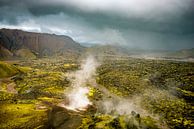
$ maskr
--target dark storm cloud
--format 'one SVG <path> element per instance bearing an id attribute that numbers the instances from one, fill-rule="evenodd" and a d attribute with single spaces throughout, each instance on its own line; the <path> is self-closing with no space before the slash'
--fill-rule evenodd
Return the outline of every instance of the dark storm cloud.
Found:
<path id="1" fill-rule="evenodd" d="M 85 0 L 54 0 L 56 1 L 48 0 L 0 0 L 0 23 L 1 27 L 18 28 L 26 30 L 62 34 L 67 34 L 82 42 L 103 42 L 108 43 L 112 42 L 122 44 L 128 44 L 129 46 L 154 47 L 166 48 L 174 46 L 183 47 L 186 43 L 185 47 L 194 47 L 193 43 L 194 39 L 191 35 L 194 35 L 194 8 L 191 6 L 194 5 L 194 0 L 165 0 L 161 1 L 149 0 L 143 0 L 139 1 L 135 0 Z"/>

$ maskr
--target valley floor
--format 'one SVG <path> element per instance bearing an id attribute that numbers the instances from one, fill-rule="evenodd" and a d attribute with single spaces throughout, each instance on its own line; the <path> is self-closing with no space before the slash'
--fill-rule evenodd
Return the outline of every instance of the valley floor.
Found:
<path id="1" fill-rule="evenodd" d="M 98 62 L 98 66 L 95 73 L 90 80 L 86 80 L 85 85 L 89 90 L 89 92 L 86 96 L 93 103 L 89 105 L 83 110 L 69 110 L 60 105 L 69 103 L 66 95 L 72 88 L 72 79 L 69 78 L 69 73 L 75 72 L 81 68 L 82 61 L 77 60 L 65 59 L 61 57 L 56 58 L 46 58 L 31 60 L 5 61 L 0 63 L 0 128 L 4 129 L 5 128 L 15 129 L 22 128 L 33 128 L 40 129 L 44 128 L 53 129 L 77 129 L 133 129 L 150 128 L 148 129 L 165 128 L 174 128 L 181 129 L 186 128 L 190 129 L 194 127 L 193 115 L 194 107 L 193 103 L 194 95 L 194 62 L 187 62 L 137 59 L 128 57 L 126 58 L 102 57 L 95 57 Z"/>

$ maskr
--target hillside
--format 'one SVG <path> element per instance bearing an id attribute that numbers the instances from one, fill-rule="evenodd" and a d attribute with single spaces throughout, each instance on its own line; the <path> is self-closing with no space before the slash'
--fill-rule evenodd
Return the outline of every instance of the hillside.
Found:
<path id="1" fill-rule="evenodd" d="M 76 43 L 73 39 L 67 36 L 62 36 L 58 35 L 41 33 L 37 33 L 27 32 L 19 30 L 4 29 L 0 29 L 0 57 L 3 58 L 15 56 L 18 57 L 25 55 L 25 52 L 27 52 L 27 55 L 32 55 L 32 58 L 34 58 L 34 56 L 39 56 L 37 57 L 56 55 L 54 54 L 61 55 L 65 55 L 70 53 L 77 54 L 81 52 L 84 48 L 80 44 Z M 17 53 L 22 53 L 22 55 L 20 54 Z"/>
<path id="2" fill-rule="evenodd" d="M 192 61 L 194 58 L 194 48 L 188 49 L 183 49 L 175 51 L 165 50 L 144 49 L 132 48 L 127 47 L 112 45 L 94 45 L 90 47 L 88 47 L 87 52 L 90 53 L 95 54 L 93 55 L 103 56 L 103 57 L 107 56 L 112 57 L 110 56 L 119 57 L 130 57 L 137 58 L 150 59 L 154 59 L 171 60 L 182 60 L 187 61 L 185 60 Z"/>

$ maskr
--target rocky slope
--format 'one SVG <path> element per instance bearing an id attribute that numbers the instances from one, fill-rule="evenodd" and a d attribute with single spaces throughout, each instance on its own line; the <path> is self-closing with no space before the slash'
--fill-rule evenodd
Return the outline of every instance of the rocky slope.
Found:
<path id="1" fill-rule="evenodd" d="M 17 54 L 20 49 L 23 49 L 21 50 L 28 49 L 26 50 L 29 54 L 29 49 L 31 52 L 30 56 L 31 54 L 42 57 L 43 56 L 50 56 L 55 54 L 59 55 L 63 55 L 71 53 L 78 53 L 80 52 L 85 48 L 80 45 L 81 44 L 76 43 L 73 39 L 67 36 L 62 36 L 51 34 L 46 34 L 27 32 L 19 30 L 1 29 L 0 30 L 0 57 L 3 58 L 15 56 L 21 56 Z"/>

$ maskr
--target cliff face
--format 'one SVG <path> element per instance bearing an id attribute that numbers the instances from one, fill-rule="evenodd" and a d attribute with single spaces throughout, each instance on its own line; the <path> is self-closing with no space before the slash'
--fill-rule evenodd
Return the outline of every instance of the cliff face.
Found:
<path id="1" fill-rule="evenodd" d="M 62 36 L 51 34 L 43 34 L 39 33 L 25 32 L 20 30 L 0 29 L 0 46 L 1 46 L 10 51 L 14 56 L 14 52 L 19 50 L 22 49 L 28 49 L 34 53 L 38 54 L 40 56 L 58 54 L 64 54 L 70 52 L 77 53 L 81 52 L 84 48 L 79 44 L 74 41 L 74 40 L 67 36 Z"/>

